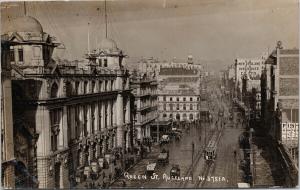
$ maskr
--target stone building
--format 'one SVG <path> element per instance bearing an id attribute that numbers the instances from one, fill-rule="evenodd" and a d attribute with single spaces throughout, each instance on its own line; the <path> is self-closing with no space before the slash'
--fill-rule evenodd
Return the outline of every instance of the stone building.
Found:
<path id="1" fill-rule="evenodd" d="M 10 60 L 9 54 L 10 48 L 10 44 L 6 41 L 1 41 L 1 153 L 2 175 L 2 186 L 6 188 L 15 188 L 15 165 L 14 146 L 13 129 L 12 106 L 11 85 Z"/>
<path id="2" fill-rule="evenodd" d="M 285 49 L 281 46 L 281 42 L 278 42 L 276 49 L 268 57 L 265 63 L 265 67 L 261 79 L 261 103 L 262 123 L 268 133 L 272 135 L 275 140 L 286 147 L 289 151 L 293 159 L 298 163 L 298 141 L 299 111 L 299 49 Z"/>
<path id="3" fill-rule="evenodd" d="M 191 89 L 187 90 L 172 90 L 168 91 L 164 90 L 159 93 L 159 119 L 162 120 L 171 119 L 175 121 L 175 120 L 182 121 L 193 121 L 197 119 L 200 119 L 200 95 Z"/>
<path id="4" fill-rule="evenodd" d="M 118 167 L 112 161 L 122 162 L 130 145 L 130 100 L 129 75 L 122 65 L 124 55 L 113 40 L 105 38 L 97 49 L 87 55 L 87 63 L 83 68 L 73 63 L 56 63 L 51 56 L 57 44 L 53 37 L 43 31 L 43 27 L 38 20 L 28 15 L 11 20 L 2 32 L 2 40 L 10 44 L 10 51 L 1 51 L 1 56 L 10 56 L 12 88 L 12 98 L 14 153 L 19 171 L 27 171 L 16 175 L 16 187 L 32 187 L 36 185 L 40 188 L 69 188 L 75 174 L 82 174 L 84 167 L 89 166 L 93 161 L 101 166 L 104 159 L 112 167 Z M 4 144 L 10 139 L 5 136 Z"/>
<path id="5" fill-rule="evenodd" d="M 146 139 L 152 139 L 151 134 L 151 126 L 157 118 L 157 88 L 158 84 L 154 74 L 148 73 L 144 73 L 144 74 L 134 71 L 131 76 L 131 80 L 130 84 L 133 91 L 132 91 L 135 100 L 134 104 L 135 108 L 135 117 L 134 115 L 135 120 L 134 124 L 135 130 L 135 138 L 138 142 L 142 142 Z"/>
<path id="6" fill-rule="evenodd" d="M 166 118 L 181 121 L 193 121 L 200 118 L 200 95 L 201 89 L 200 85 L 201 75 L 201 67 L 194 66 L 192 61 L 189 57 L 187 64 L 177 64 L 165 66 L 160 68 L 158 77 L 159 85 L 158 91 L 159 95 L 158 99 L 159 103 L 159 118 L 164 121 Z"/>

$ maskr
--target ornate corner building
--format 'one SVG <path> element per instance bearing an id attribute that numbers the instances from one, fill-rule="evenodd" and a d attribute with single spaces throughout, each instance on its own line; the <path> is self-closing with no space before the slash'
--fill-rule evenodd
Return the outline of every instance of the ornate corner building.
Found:
<path id="1" fill-rule="evenodd" d="M 123 67 L 122 63 L 125 56 L 113 40 L 105 38 L 101 43 L 100 47 L 86 55 L 87 61 L 83 66 L 72 62 L 55 62 L 51 57 L 55 48 L 59 45 L 52 36 L 44 32 L 41 24 L 35 18 L 28 16 L 13 19 L 1 36 L 1 66 L 8 72 L 2 72 L 2 103 L 2 113 L 6 115 L 2 121 L 2 134 L 4 142 L 2 146 L 2 166 L 9 165 L 13 167 L 2 167 L 11 171 L 15 168 L 15 179 L 7 177 L 9 172 L 4 171 L 4 179 L 11 179 L 15 181 L 7 182 L 4 186 L 11 187 L 68 188 L 75 174 L 82 173 L 84 168 L 95 162 L 103 162 L 103 158 L 113 167 L 121 167 L 130 146 L 130 128 L 131 124 L 129 74 Z M 118 160 L 112 165 L 112 159 Z M 12 108 L 11 113 L 8 108 Z"/>

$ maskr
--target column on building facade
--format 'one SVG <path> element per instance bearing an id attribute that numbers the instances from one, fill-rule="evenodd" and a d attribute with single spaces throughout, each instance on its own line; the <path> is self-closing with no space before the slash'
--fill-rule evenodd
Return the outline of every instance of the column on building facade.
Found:
<path id="1" fill-rule="evenodd" d="M 125 115 L 126 118 L 125 119 L 126 123 L 130 123 L 130 116 L 131 112 L 130 107 L 130 99 L 128 96 L 126 104 L 126 117 Z"/>
<path id="2" fill-rule="evenodd" d="M 105 135 L 103 138 L 102 145 L 103 149 L 102 147 L 102 154 L 103 156 L 106 152 L 107 151 L 106 146 L 107 137 Z"/>
<path id="3" fill-rule="evenodd" d="M 112 116 L 112 112 L 113 106 L 111 101 L 109 100 L 107 102 L 108 104 L 107 115 L 108 117 L 107 118 L 107 122 L 109 129 L 112 125 L 112 122 L 111 124 L 112 118 L 111 120 Z"/>
<path id="4" fill-rule="evenodd" d="M 74 106 L 69 106 L 68 109 L 69 115 L 68 113 L 68 117 L 71 117 L 69 118 L 68 118 L 68 122 L 71 122 L 69 123 L 68 123 L 70 127 L 69 128 L 68 130 L 71 130 L 67 132 L 69 133 L 67 134 L 71 135 L 67 138 L 74 139 L 75 135 L 75 123 L 74 110 Z"/>
<path id="5" fill-rule="evenodd" d="M 96 142 L 96 147 L 95 145 L 96 149 L 96 154 L 95 155 L 97 160 L 100 156 L 101 154 L 101 149 L 100 145 L 101 147 L 101 142 Z"/>
<path id="6" fill-rule="evenodd" d="M 59 109 L 59 125 L 58 140 L 58 149 L 63 149 L 64 145 L 64 118 L 65 118 L 67 117 L 63 115 L 67 114 L 65 112 L 64 106 L 62 109 Z"/>
<path id="7" fill-rule="evenodd" d="M 88 104 L 87 107 L 87 117 L 86 115 L 87 119 L 87 136 L 90 136 L 91 134 L 92 123 L 90 122 L 92 122 L 91 111 L 91 104 Z"/>
<path id="8" fill-rule="evenodd" d="M 80 133 L 80 138 L 82 139 L 84 136 L 84 121 L 85 123 L 84 118 L 84 106 L 82 105 L 78 105 L 79 109 L 79 121 L 80 119 L 79 123 Z"/>
<path id="9" fill-rule="evenodd" d="M 129 147 L 130 143 L 130 131 L 128 130 L 126 134 L 126 150 L 128 150 L 128 149 L 130 146 Z"/>
<path id="10" fill-rule="evenodd" d="M 102 131 L 105 130 L 105 113 L 106 115 L 105 110 L 105 103 L 106 102 L 102 101 L 101 106 L 102 107 L 101 110 L 101 114 L 102 118 L 101 119 L 101 123 Z"/>
<path id="11" fill-rule="evenodd" d="M 112 100 L 113 110 L 113 114 L 114 112 L 113 117 L 113 126 L 116 126 L 117 124 L 117 112 L 116 99 L 114 99 Z"/>
<path id="12" fill-rule="evenodd" d="M 94 144 L 92 141 L 89 145 L 88 154 L 88 159 L 89 165 L 90 165 L 94 158 Z"/>
<path id="13" fill-rule="evenodd" d="M 123 113 L 124 109 L 123 108 L 123 98 L 121 94 L 118 94 L 117 99 L 116 105 L 117 109 L 117 146 L 122 147 L 123 147 L 123 138 L 124 140 L 123 133 L 124 116 Z"/>
<path id="14" fill-rule="evenodd" d="M 46 107 L 42 106 L 38 106 L 36 116 L 36 125 L 37 133 L 39 133 L 39 137 L 37 143 L 37 173 L 39 184 L 39 188 L 47 188 L 48 186 L 48 181 L 52 181 L 49 175 L 49 170 L 51 163 L 48 159 L 49 158 L 46 157 L 50 155 L 51 145 L 51 138 L 50 140 L 51 132 L 50 113 L 48 109 Z"/>
<path id="15" fill-rule="evenodd" d="M 66 148 L 68 147 L 68 128 L 69 130 L 68 124 L 69 126 L 68 121 L 68 107 L 66 106 L 63 107 L 62 122 L 62 131 L 63 135 L 62 133 L 63 137 L 63 147 Z"/>
<path id="16" fill-rule="evenodd" d="M 94 131 L 97 132 L 99 131 L 99 119 L 98 114 L 99 116 L 98 102 L 95 102 L 94 105 L 95 110 L 94 111 Z"/>

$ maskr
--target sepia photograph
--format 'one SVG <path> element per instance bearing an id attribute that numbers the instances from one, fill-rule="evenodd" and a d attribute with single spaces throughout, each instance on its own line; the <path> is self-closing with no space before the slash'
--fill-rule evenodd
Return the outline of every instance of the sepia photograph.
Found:
<path id="1" fill-rule="evenodd" d="M 299 143 L 299 0 L 103 0 L 11 1 L 0 1 L 1 61 L 1 189 L 141 189 L 185 189 L 298 188 Z"/>

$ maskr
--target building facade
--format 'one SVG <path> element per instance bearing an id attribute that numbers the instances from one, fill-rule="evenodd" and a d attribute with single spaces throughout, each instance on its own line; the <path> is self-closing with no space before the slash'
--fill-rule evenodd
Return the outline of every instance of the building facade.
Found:
<path id="1" fill-rule="evenodd" d="M 136 71 L 132 73 L 130 85 L 133 90 L 132 92 L 134 96 L 134 103 L 135 113 L 134 118 L 135 136 L 137 141 L 142 142 L 146 139 L 152 139 L 151 132 L 151 126 L 157 118 L 157 88 L 158 84 L 154 74 L 150 74 L 144 73 L 146 74 L 137 73 Z"/>
<path id="2" fill-rule="evenodd" d="M 181 121 L 193 121 L 200 118 L 200 98 L 201 88 L 200 84 L 201 76 L 201 68 L 203 67 L 194 66 L 190 56 L 187 63 L 181 64 L 168 65 L 164 67 L 162 66 L 160 69 L 158 77 L 159 85 L 159 91 L 158 89 L 159 96 L 158 101 L 159 107 L 159 119 L 164 120 L 169 119 Z"/>
<path id="3" fill-rule="evenodd" d="M 285 49 L 282 47 L 280 42 L 278 42 L 276 49 L 270 54 L 265 63 L 265 68 L 261 80 L 261 110 L 263 121 L 263 125 L 266 126 L 267 130 L 273 137 L 275 139 L 286 147 L 294 160 L 298 163 L 298 146 L 299 107 L 299 49 Z"/>
<path id="4" fill-rule="evenodd" d="M 159 115 L 160 120 L 167 120 L 169 119 L 181 121 L 192 121 L 200 119 L 200 96 L 192 91 L 171 91 L 159 94 Z"/>
<path id="5" fill-rule="evenodd" d="M 235 81 L 235 85 L 237 89 L 242 90 L 242 82 L 244 77 L 247 77 L 247 89 L 248 91 L 252 89 L 253 88 L 259 88 L 260 86 L 260 78 L 261 74 L 264 64 L 264 58 L 258 59 L 244 59 L 238 58 L 236 59 L 235 60 L 234 66 L 235 72 L 235 77 L 234 75 Z"/>
<path id="6" fill-rule="evenodd" d="M 6 41 L 1 41 L 1 136 L 2 134 L 1 143 L 1 152 L 2 178 L 2 186 L 8 188 L 15 188 L 15 163 L 14 148 L 13 127 L 12 107 L 11 84 L 11 75 L 10 58 L 9 54 L 10 50 L 10 44 Z"/>
<path id="7" fill-rule="evenodd" d="M 122 167 L 117 164 L 113 166 L 112 161 L 122 162 L 130 145 L 130 129 L 131 123 L 129 75 L 122 65 L 124 55 L 113 40 L 107 38 L 102 41 L 99 48 L 87 54 L 87 61 L 84 68 L 72 63 L 55 63 L 51 56 L 57 44 L 53 37 L 43 31 L 42 25 L 34 17 L 24 16 L 12 20 L 3 32 L 2 39 L 10 44 L 10 51 L 1 51 L 10 57 L 12 85 L 12 101 L 14 149 L 14 154 L 18 167 L 27 173 L 16 173 L 16 187 L 63 188 L 69 188 L 76 175 L 81 175 L 84 168 L 94 163 L 98 164 L 102 167 L 101 163 L 106 162 L 112 167 Z M 10 139 L 5 137 L 5 142 Z"/>

